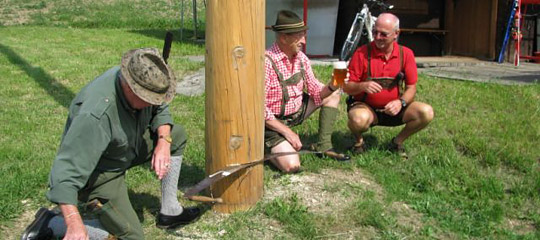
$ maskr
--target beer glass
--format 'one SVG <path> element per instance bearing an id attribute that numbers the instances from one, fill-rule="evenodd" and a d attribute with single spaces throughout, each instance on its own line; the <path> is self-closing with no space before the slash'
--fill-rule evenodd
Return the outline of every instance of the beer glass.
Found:
<path id="1" fill-rule="evenodd" d="M 333 62 L 333 84 L 339 86 L 339 87 L 343 87 L 344 81 L 347 75 L 347 63 L 344 61 L 335 61 L 337 62 Z"/>

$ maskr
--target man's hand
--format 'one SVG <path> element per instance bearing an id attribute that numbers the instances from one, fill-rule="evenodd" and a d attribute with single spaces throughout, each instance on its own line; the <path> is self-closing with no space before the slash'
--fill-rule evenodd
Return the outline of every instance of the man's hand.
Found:
<path id="1" fill-rule="evenodd" d="M 398 99 L 396 100 L 391 101 L 385 106 L 384 111 L 385 113 L 391 116 L 395 116 L 401 111 L 402 107 L 401 101 Z"/>
<path id="2" fill-rule="evenodd" d="M 298 151 L 301 149 L 302 145 L 301 141 L 298 135 L 287 126 L 278 120 L 274 119 L 275 120 L 266 120 L 265 125 L 267 127 L 283 135 L 285 138 L 291 145 L 294 149 Z"/>
<path id="3" fill-rule="evenodd" d="M 84 225 L 81 217 L 76 206 L 67 204 L 60 204 L 60 208 L 62 212 L 67 228 L 66 233 L 63 240 L 87 240 L 89 239 L 86 228 Z"/>
<path id="4" fill-rule="evenodd" d="M 284 134 L 283 135 L 296 151 L 298 151 L 301 149 L 302 145 L 301 141 L 299 137 L 296 133 L 289 129 L 289 131 L 288 131 Z"/>
<path id="5" fill-rule="evenodd" d="M 158 127 L 157 131 L 158 137 L 157 143 L 152 156 L 151 165 L 159 179 L 161 180 L 167 173 L 169 169 L 170 165 L 170 147 L 171 143 L 170 143 L 164 138 L 159 138 L 159 136 L 170 136 L 171 127 L 169 124 L 165 124 Z"/>
<path id="6" fill-rule="evenodd" d="M 381 91 L 383 89 L 381 85 L 374 81 L 366 81 L 361 83 L 362 85 L 363 91 L 369 94 L 377 93 Z"/>
<path id="7" fill-rule="evenodd" d="M 160 180 L 166 175 L 169 169 L 170 165 L 170 143 L 163 139 L 158 139 L 158 142 L 154 150 L 152 157 L 151 166 L 152 164 L 152 169 L 154 169 L 156 174 Z"/>

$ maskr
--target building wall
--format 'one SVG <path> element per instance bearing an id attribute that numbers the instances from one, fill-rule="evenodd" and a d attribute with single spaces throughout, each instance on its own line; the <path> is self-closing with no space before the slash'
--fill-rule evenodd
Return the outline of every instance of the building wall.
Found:
<path id="1" fill-rule="evenodd" d="M 306 53 L 310 55 L 333 55 L 334 42 L 339 0 L 308 0 L 308 20 L 307 24 L 309 28 L 306 41 L 307 42 Z M 290 10 L 296 13 L 301 18 L 303 18 L 303 0 L 266 0 L 266 26 L 271 26 L 275 24 L 277 13 L 281 10 Z M 266 34 L 266 47 L 270 46 L 275 40 L 275 35 L 273 31 L 267 29 Z"/>
<path id="2" fill-rule="evenodd" d="M 454 13 L 453 22 L 449 31 L 452 32 L 451 38 L 449 39 L 452 51 L 452 54 L 470 56 L 480 58 L 493 60 L 495 57 L 495 47 L 497 26 L 497 0 L 480 0 L 470 1 L 454 0 Z"/>

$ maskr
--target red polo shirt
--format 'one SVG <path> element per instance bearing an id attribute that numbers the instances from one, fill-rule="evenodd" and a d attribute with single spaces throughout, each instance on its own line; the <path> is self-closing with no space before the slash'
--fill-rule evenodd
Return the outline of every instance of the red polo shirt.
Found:
<path id="1" fill-rule="evenodd" d="M 371 42 L 371 77 L 395 77 L 400 71 L 399 46 L 395 41 L 394 43 L 393 52 L 388 60 L 385 59 L 384 54 L 378 50 L 374 42 Z M 368 54 L 367 44 L 357 49 L 351 59 L 349 65 L 349 80 L 353 82 L 359 82 L 367 80 Z M 383 89 L 381 92 L 367 95 L 365 102 L 372 107 L 377 108 L 384 108 L 386 104 L 391 101 L 399 98 L 399 92 L 398 85 L 390 89 Z M 406 85 L 414 85 L 417 81 L 417 69 L 414 54 L 411 49 L 403 46 L 403 61 L 405 76 L 405 81 Z M 353 96 L 357 100 L 362 100 L 364 93 Z"/>

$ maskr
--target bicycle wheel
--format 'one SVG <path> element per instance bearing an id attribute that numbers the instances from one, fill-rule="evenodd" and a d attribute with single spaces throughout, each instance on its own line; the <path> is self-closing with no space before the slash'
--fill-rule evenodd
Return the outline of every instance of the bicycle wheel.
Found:
<path id="1" fill-rule="evenodd" d="M 362 33 L 364 25 L 364 21 L 362 20 L 357 16 L 354 21 L 352 25 L 348 35 L 344 43 L 341 51 L 340 58 L 343 61 L 348 61 L 352 56 L 357 47 L 360 40 L 362 36 Z"/>

